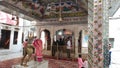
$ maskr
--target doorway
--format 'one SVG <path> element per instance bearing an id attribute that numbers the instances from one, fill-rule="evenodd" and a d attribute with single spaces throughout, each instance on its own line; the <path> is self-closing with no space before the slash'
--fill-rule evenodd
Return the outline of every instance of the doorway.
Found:
<path id="1" fill-rule="evenodd" d="M 46 29 L 44 29 L 41 33 L 41 39 L 43 43 L 43 49 L 47 50 L 51 50 L 51 42 L 50 31 Z"/>
<path id="2" fill-rule="evenodd" d="M 0 44 L 0 48 L 9 49 L 10 39 L 10 35 L 11 31 L 9 30 L 1 29 L 1 39 Z"/>

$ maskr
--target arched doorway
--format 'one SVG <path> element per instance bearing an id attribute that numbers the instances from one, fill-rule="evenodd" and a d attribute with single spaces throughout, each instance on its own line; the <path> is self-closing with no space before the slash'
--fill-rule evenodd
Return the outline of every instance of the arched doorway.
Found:
<path id="1" fill-rule="evenodd" d="M 55 47 L 57 48 L 52 47 L 52 55 L 54 53 L 53 57 L 54 56 L 58 57 L 56 58 L 62 58 L 60 59 L 65 58 L 63 59 L 67 58 L 67 55 L 66 50 L 68 37 L 72 38 L 71 39 L 72 48 L 71 49 L 71 58 L 73 58 L 75 53 L 74 54 L 75 50 L 75 46 L 74 43 L 75 45 L 74 38 L 74 34 L 71 30 L 67 29 L 61 29 L 59 30 L 58 30 L 55 32 L 54 41 L 57 42 L 56 46 Z M 53 49 L 57 49 L 56 50 L 55 52 L 56 52 L 55 54 Z"/>
<path id="2" fill-rule="evenodd" d="M 41 35 L 41 39 L 43 42 L 43 49 L 48 50 L 52 49 L 51 48 L 51 39 L 49 30 L 45 29 L 43 31 L 42 29 Z"/>
<path id="3" fill-rule="evenodd" d="M 88 31 L 86 30 L 80 30 L 78 40 L 78 47 L 77 51 L 78 49 L 78 54 L 82 55 L 82 59 L 84 60 L 88 58 Z"/>
<path id="4" fill-rule="evenodd" d="M 78 45 L 78 53 L 80 53 L 87 54 L 88 52 L 88 31 L 86 30 L 82 30 L 79 32 Z"/>

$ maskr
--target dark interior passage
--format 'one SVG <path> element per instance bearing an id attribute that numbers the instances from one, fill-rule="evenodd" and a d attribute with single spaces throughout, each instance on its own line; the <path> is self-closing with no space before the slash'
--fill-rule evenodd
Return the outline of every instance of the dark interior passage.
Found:
<path id="1" fill-rule="evenodd" d="M 2 29 L 1 32 L 1 37 L 0 44 L 0 48 L 10 49 L 9 48 L 10 40 L 10 35 L 11 31 L 10 30 L 6 30 Z"/>

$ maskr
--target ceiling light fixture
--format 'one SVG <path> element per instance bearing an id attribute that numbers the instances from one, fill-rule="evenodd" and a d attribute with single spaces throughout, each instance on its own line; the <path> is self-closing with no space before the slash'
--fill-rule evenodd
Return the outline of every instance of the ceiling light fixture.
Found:
<path id="1" fill-rule="evenodd" d="M 62 8 L 61 4 L 61 0 L 60 1 L 60 7 L 59 16 L 59 20 L 61 23 L 62 19 L 62 11 L 61 6 Z"/>

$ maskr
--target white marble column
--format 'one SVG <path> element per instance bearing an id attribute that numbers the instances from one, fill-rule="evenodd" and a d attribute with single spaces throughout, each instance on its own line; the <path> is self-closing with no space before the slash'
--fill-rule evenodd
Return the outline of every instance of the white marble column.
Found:
<path id="1" fill-rule="evenodd" d="M 14 33 L 14 29 L 15 28 L 11 27 L 11 31 L 10 40 L 10 47 L 9 45 L 10 49 L 10 50 L 14 50 L 13 47 L 13 43 Z"/>
<path id="2" fill-rule="evenodd" d="M 53 35 L 51 35 L 51 51 L 52 49 L 53 39 Z"/>

